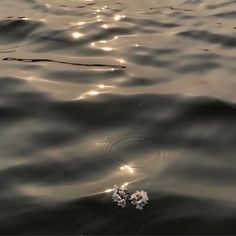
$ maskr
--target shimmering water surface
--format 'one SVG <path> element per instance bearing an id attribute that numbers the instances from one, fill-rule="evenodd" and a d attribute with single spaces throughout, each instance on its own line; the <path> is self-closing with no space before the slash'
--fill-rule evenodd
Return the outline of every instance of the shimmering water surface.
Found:
<path id="1" fill-rule="evenodd" d="M 0 234 L 73 234 L 236 234 L 236 125 L 236 0 L 33 0 L 0 0 L 0 7 L 0 213 Z M 113 204 L 109 190 L 116 184 L 121 185 L 127 182 L 130 192 L 143 189 L 149 193 L 150 203 L 143 211 L 137 211 L 132 205 L 123 210 Z"/>

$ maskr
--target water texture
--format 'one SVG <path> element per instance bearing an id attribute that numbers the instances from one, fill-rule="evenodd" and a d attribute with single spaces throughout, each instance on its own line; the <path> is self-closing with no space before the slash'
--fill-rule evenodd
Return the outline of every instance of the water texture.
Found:
<path id="1" fill-rule="evenodd" d="M 0 5 L 0 213 L 0 233 L 17 235 L 112 234 L 236 234 L 236 158 L 236 11 L 236 0 L 110 0 L 1 0 Z M 145 190 L 149 193 L 150 203 L 142 212 L 129 205 L 126 209 L 119 208 L 112 202 L 110 190 L 116 184 L 121 185 L 127 183 L 130 191 Z"/>

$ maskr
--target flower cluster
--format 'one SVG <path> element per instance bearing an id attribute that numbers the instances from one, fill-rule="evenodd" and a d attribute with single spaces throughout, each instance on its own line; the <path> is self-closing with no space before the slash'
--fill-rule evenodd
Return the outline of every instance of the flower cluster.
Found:
<path id="1" fill-rule="evenodd" d="M 115 187 L 112 197 L 114 202 L 117 202 L 117 205 L 123 208 L 125 208 L 126 204 L 126 200 L 128 199 L 130 194 L 129 193 L 126 187 L 124 186 L 120 186 L 122 187 L 115 186 Z"/>
<path id="2" fill-rule="evenodd" d="M 132 204 L 135 205 L 136 205 L 136 209 L 140 210 L 144 210 L 143 209 L 146 204 L 148 204 L 149 196 L 148 198 L 147 192 L 146 192 L 142 190 L 141 191 L 137 191 L 131 195 L 130 199 Z"/>
<path id="3" fill-rule="evenodd" d="M 149 198 L 148 197 L 147 192 L 143 191 L 144 190 L 138 191 L 134 192 L 136 193 L 131 194 L 129 193 L 127 188 L 124 186 L 120 186 L 122 187 L 115 186 L 114 191 L 112 195 L 112 198 L 114 202 L 117 202 L 117 205 L 123 208 L 125 208 L 127 203 L 127 200 L 130 200 L 133 205 L 136 205 L 136 209 L 140 210 L 144 210 L 143 209 L 148 202 Z"/>

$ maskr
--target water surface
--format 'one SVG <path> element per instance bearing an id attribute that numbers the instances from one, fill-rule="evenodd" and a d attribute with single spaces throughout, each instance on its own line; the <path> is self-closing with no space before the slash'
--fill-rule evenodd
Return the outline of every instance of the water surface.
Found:
<path id="1" fill-rule="evenodd" d="M 236 202 L 236 169 L 235 165 L 236 137 L 236 65 L 236 0 L 114 0 L 110 1 L 100 0 L 1 0 L 0 7 L 0 196 L 0 233 L 5 234 L 69 234 L 73 235 L 86 234 L 235 234 Z M 123 210 L 115 206 L 107 190 L 127 182 L 130 191 L 147 190 L 151 203 L 141 212 L 130 206 Z M 133 170 L 120 167 L 127 165 Z"/>

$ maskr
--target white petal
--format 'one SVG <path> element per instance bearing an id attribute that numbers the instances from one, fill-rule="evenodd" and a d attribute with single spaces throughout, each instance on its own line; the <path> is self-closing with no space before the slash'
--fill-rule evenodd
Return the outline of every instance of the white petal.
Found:
<path id="1" fill-rule="evenodd" d="M 117 194 L 113 194 L 113 196 L 112 197 L 114 202 L 119 202 L 117 201 L 121 200 L 121 197 Z"/>
<path id="2" fill-rule="evenodd" d="M 123 207 L 121 208 L 125 208 L 126 204 L 126 201 L 123 199 L 120 200 L 120 202 L 119 200 L 117 205 Z"/>

